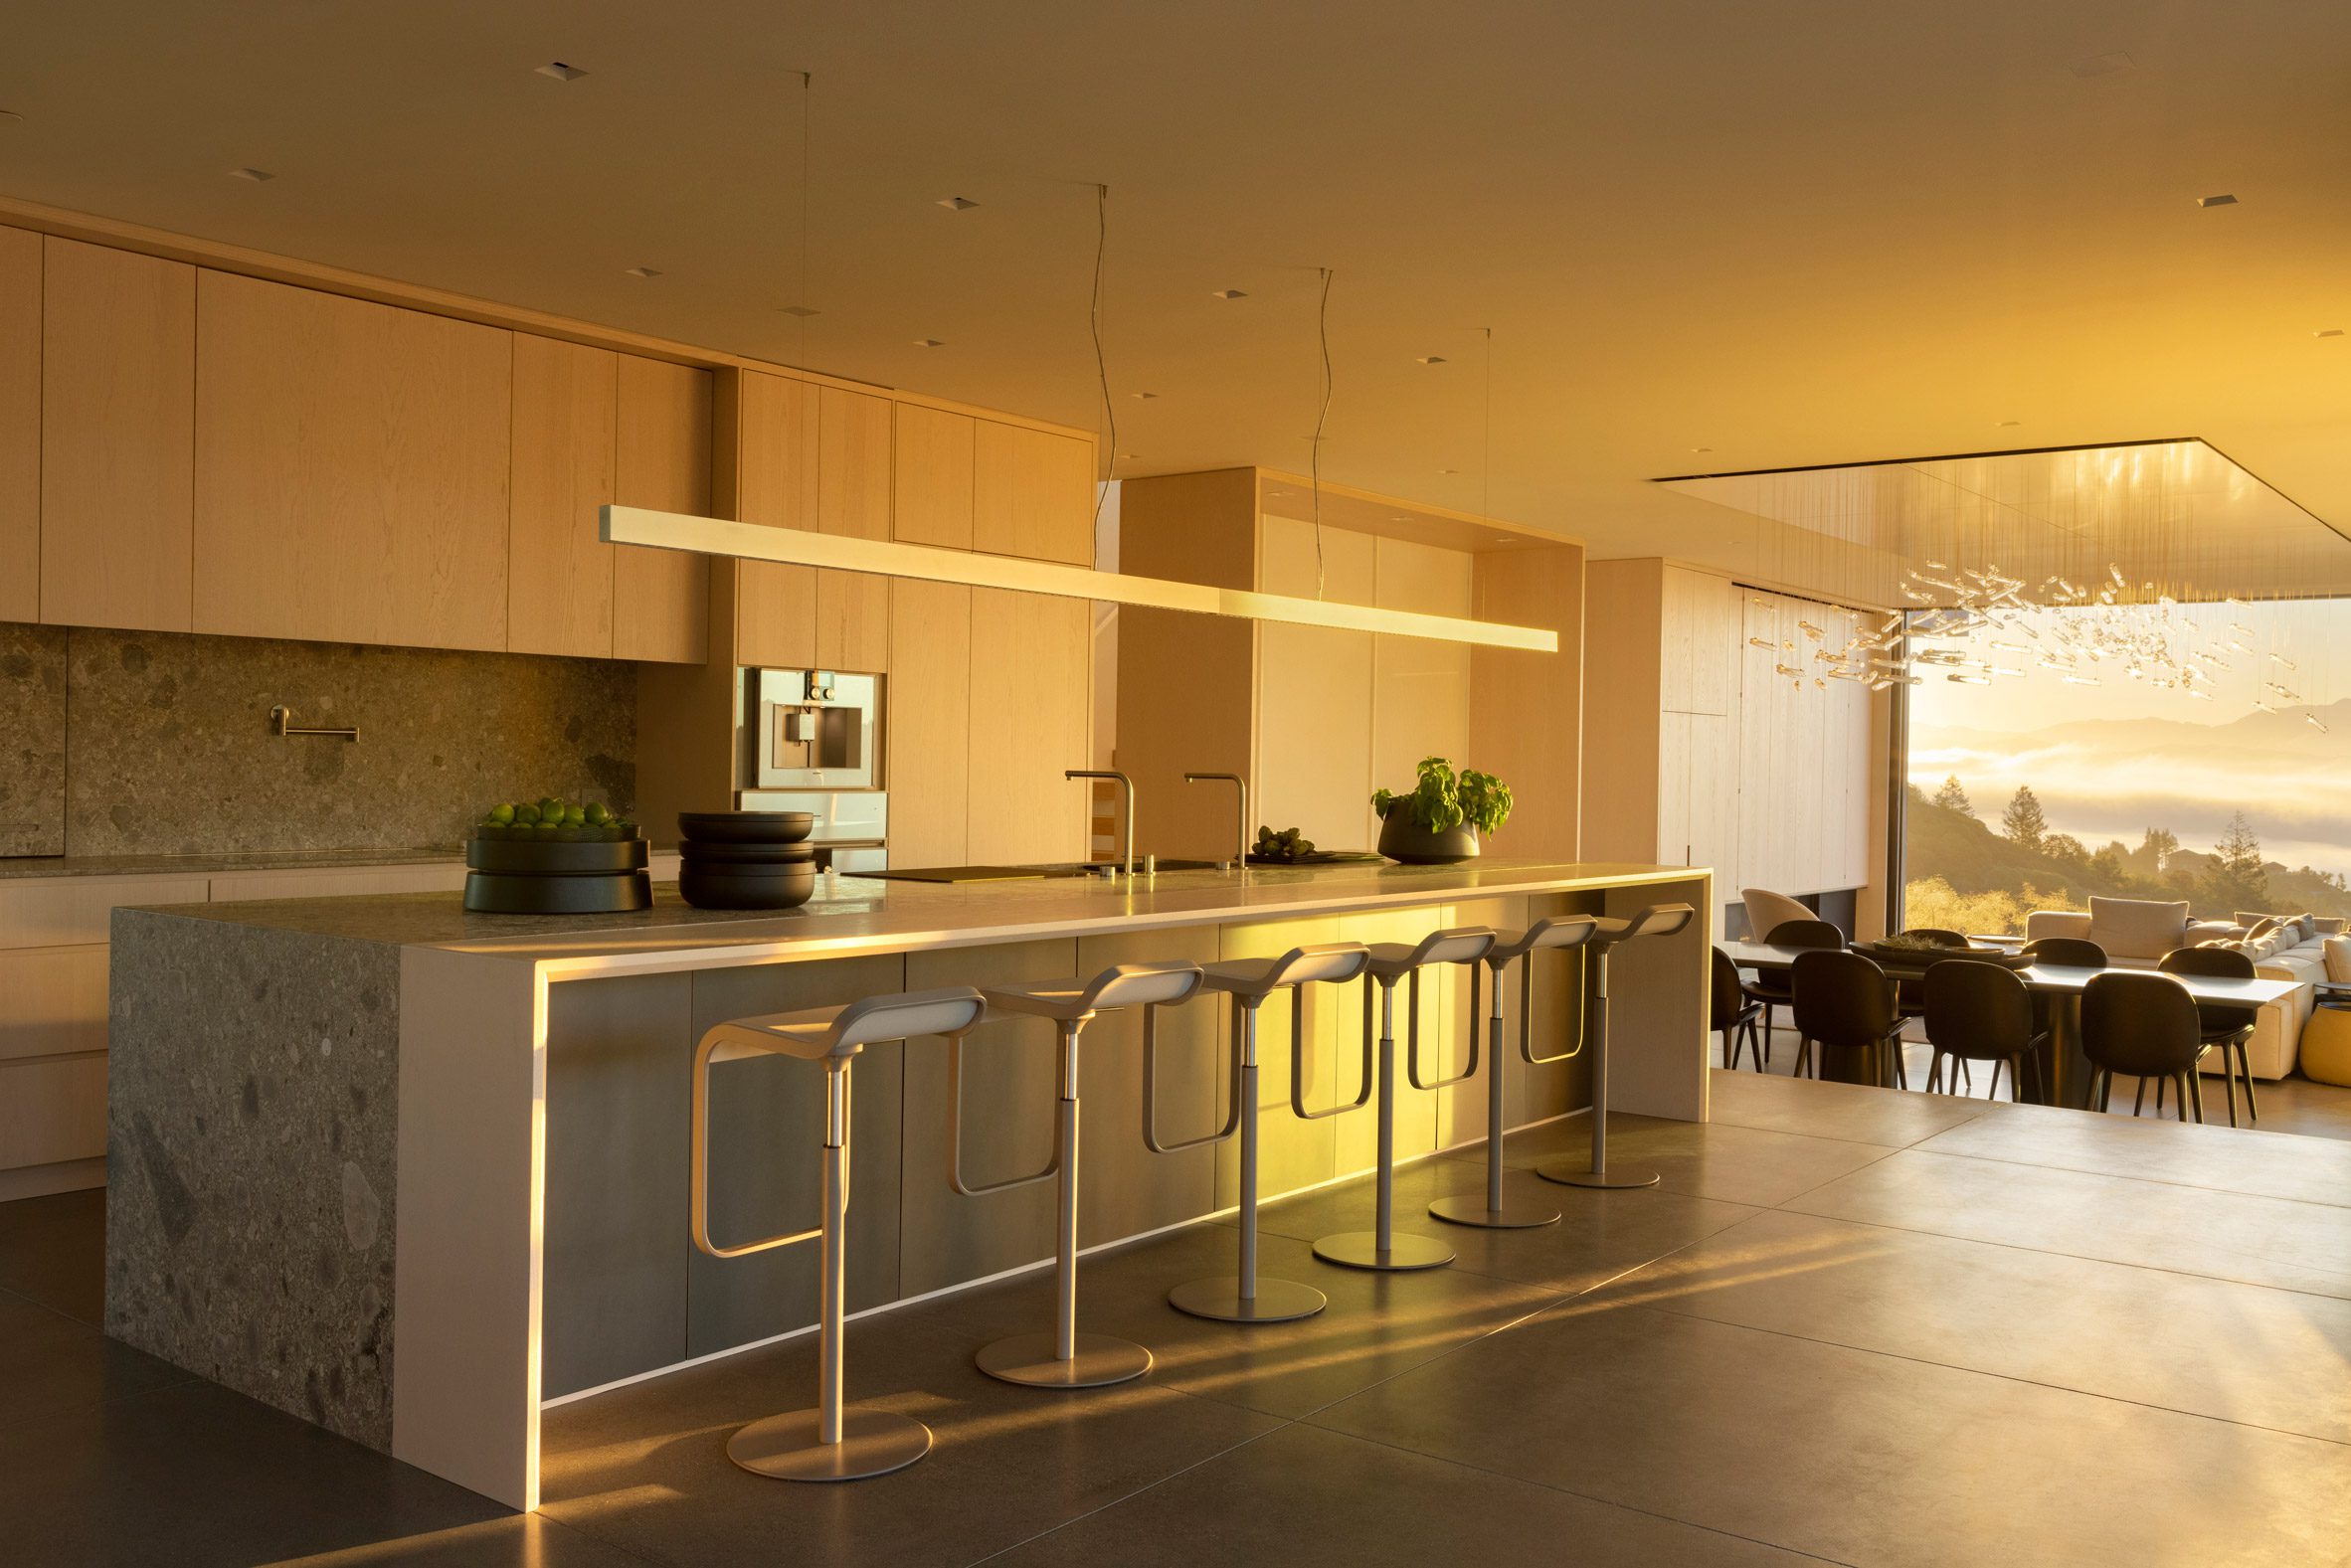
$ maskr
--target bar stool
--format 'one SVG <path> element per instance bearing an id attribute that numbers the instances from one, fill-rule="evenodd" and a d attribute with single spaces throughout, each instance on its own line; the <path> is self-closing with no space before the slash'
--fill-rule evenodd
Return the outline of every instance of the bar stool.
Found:
<path id="1" fill-rule="evenodd" d="M 1414 1088 L 1425 1091 L 1446 1087 L 1474 1076 L 1478 1067 L 1478 966 L 1497 943 L 1497 933 L 1486 927 L 1440 930 L 1414 945 L 1383 943 L 1370 945 L 1365 972 L 1365 1036 L 1369 1034 L 1370 985 L 1378 987 L 1380 1015 L 1377 1052 L 1377 1126 L 1374 1229 L 1341 1233 L 1319 1239 L 1312 1250 L 1319 1259 L 1345 1267 L 1378 1271 L 1405 1271 L 1438 1267 L 1454 1261 L 1455 1251 L 1436 1238 L 1412 1234 L 1397 1237 L 1393 1231 L 1394 1081 L 1393 1000 L 1397 981 L 1408 978 L 1407 1075 Z M 1438 963 L 1470 965 L 1472 1030 L 1467 1066 L 1460 1075 L 1423 1081 L 1419 1069 L 1419 998 L 1421 969 Z M 1499 1015 L 1495 1045 L 1499 1052 Z"/>
<path id="2" fill-rule="evenodd" d="M 901 1469 L 927 1454 L 933 1434 L 919 1421 L 886 1411 L 842 1408 L 845 1231 L 849 1195 L 852 1063 L 865 1045 L 925 1035 L 959 1036 L 981 1021 L 986 1006 L 980 992 L 965 986 L 865 998 L 843 1006 L 739 1019 L 715 1025 L 698 1043 L 692 1069 L 690 1227 L 694 1243 L 702 1252 L 724 1260 L 819 1239 L 818 1402 L 815 1407 L 755 1422 L 738 1430 L 727 1443 L 727 1455 L 739 1467 L 763 1476 L 809 1482 L 854 1480 Z M 823 1064 L 826 1075 L 821 1221 L 814 1229 L 722 1247 L 708 1231 L 708 1081 L 713 1064 L 776 1054 Z"/>
<path id="3" fill-rule="evenodd" d="M 967 1182 L 962 1171 L 962 1036 L 950 1036 L 950 1172 L 954 1190 L 968 1197 L 1004 1190 L 1059 1176 L 1054 1330 L 1015 1335 L 990 1343 L 975 1358 L 981 1370 L 1000 1380 L 1031 1387 L 1074 1388 L 1112 1384 L 1140 1376 L 1154 1364 L 1150 1350 L 1120 1337 L 1076 1332 L 1080 1124 L 1078 1047 L 1082 1030 L 1099 1012 L 1133 1006 L 1151 1007 L 1187 1000 L 1200 988 L 1201 971 L 1189 961 L 1117 965 L 1092 976 L 1021 985 L 983 988 L 993 1019 L 1000 1013 L 1051 1019 L 1058 1027 L 1058 1121 L 1053 1159 L 1041 1172 L 985 1185 Z"/>
<path id="4" fill-rule="evenodd" d="M 1258 1129 L 1256 1027 L 1258 1010 L 1273 993 L 1287 988 L 1292 993 L 1294 1062 L 1300 1060 L 1304 984 L 1350 981 L 1361 975 L 1370 959 L 1366 948 L 1355 942 L 1297 948 L 1278 958 L 1229 960 L 1203 966 L 1202 988 L 1232 997 L 1235 1041 L 1235 1114 L 1240 1141 L 1238 1266 L 1235 1276 L 1200 1279 L 1176 1287 L 1168 1297 L 1174 1307 L 1195 1316 L 1234 1322 L 1281 1321 L 1312 1315 L 1328 1305 L 1323 1293 L 1301 1283 L 1257 1276 L 1258 1229 L 1257 1202 Z M 1298 1100 L 1294 1074 L 1293 1101 Z"/>
<path id="5" fill-rule="evenodd" d="M 1493 982 L 1489 1060 L 1487 1180 L 1484 1194 L 1463 1194 L 1441 1198 L 1428 1205 L 1431 1216 L 1450 1223 L 1491 1228 L 1530 1228 L 1558 1222 L 1560 1213 L 1547 1205 L 1507 1204 L 1503 1195 L 1506 1085 L 1502 1067 L 1502 989 L 1510 963 L 1521 960 L 1519 1054 L 1530 1067 L 1564 1062 L 1580 1052 L 1583 1040 L 1567 1051 L 1537 1055 L 1532 1047 L 1533 954 L 1543 950 L 1585 948 L 1598 925 L 1594 916 L 1576 914 L 1541 918 L 1524 932 L 1500 936 L 1485 958 Z"/>
<path id="6" fill-rule="evenodd" d="M 1608 1189 L 1652 1186 L 1660 1180 L 1659 1172 L 1643 1169 L 1610 1171 L 1606 1164 L 1608 1006 L 1608 960 L 1613 946 L 1632 940 L 1673 935 L 1685 929 L 1694 917 L 1694 909 L 1685 903 L 1650 905 L 1628 919 L 1602 918 L 1596 921 L 1587 945 L 1593 957 L 1590 1038 L 1593 1044 L 1591 1127 L 1591 1150 L 1588 1169 L 1579 1169 L 1564 1159 L 1535 1166 L 1537 1175 L 1551 1181 L 1585 1188 Z"/>

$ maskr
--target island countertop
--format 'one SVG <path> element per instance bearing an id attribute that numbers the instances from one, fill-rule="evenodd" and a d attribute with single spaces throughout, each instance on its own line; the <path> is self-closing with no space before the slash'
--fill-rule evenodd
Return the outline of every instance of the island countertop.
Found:
<path id="1" fill-rule="evenodd" d="M 1294 919 L 1490 898 L 1628 888 L 1703 877 L 1705 869 L 1608 862 L 1549 862 L 1483 859 L 1449 867 L 1384 864 L 1251 868 L 1244 877 L 1210 871 L 1165 872 L 1127 886 L 1090 877 L 939 884 L 827 875 L 809 904 L 788 912 L 703 910 L 685 904 L 670 885 L 657 887 L 653 908 L 620 914 L 524 916 L 470 913 L 452 893 L 399 894 L 165 907 L 160 913 L 260 930 L 549 962 L 562 970 L 594 972 L 912 951 L 1129 931 Z"/>

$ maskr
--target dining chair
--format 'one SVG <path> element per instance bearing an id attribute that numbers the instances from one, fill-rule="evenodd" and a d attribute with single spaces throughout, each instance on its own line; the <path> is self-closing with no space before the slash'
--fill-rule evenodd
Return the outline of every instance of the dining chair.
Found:
<path id="1" fill-rule="evenodd" d="M 1954 958 L 1930 964 L 1920 982 L 1924 1003 L 1923 1019 L 1933 1054 L 1926 1090 L 1933 1093 L 1941 1083 L 1943 1057 L 1951 1057 L 1955 1065 L 1971 1060 L 1989 1060 L 1994 1064 L 1986 1098 L 1995 1098 L 2000 1068 L 2005 1062 L 2010 1072 L 2012 1101 L 2021 1101 L 2021 1069 L 2028 1060 L 2033 1066 L 2038 1097 L 2042 1089 L 2040 1050 L 2048 1036 L 2035 1026 L 2031 994 L 2022 979 L 2010 969 L 1989 961 Z"/>
<path id="2" fill-rule="evenodd" d="M 1801 1043 L 1796 1073 L 1801 1077 L 1807 1064 L 1814 1064 L 1814 1045 L 1871 1052 L 1874 1080 L 1884 1087 L 1889 1078 L 1885 1051 L 1892 1049 L 1894 1083 L 1907 1088 L 1898 1034 L 1901 1022 L 1895 983 L 1875 961 L 1859 954 L 1838 949 L 1800 953 L 1790 968 L 1792 1008 Z"/>
<path id="3" fill-rule="evenodd" d="M 1925 1001 L 1922 978 L 1914 975 L 1898 979 L 1898 1005 L 1905 1020 L 1924 1017 Z M 1948 928 L 1907 928 L 1899 934 L 1900 938 L 1927 941 L 1943 948 L 1965 950 L 1970 947 L 1969 938 Z M 1972 1078 L 1966 1058 L 1955 1060 L 1956 1071 L 1968 1089 L 1972 1091 Z"/>
<path id="4" fill-rule="evenodd" d="M 2199 1001 L 2198 1008 L 2205 1044 L 2222 1052 L 2230 1127 L 2238 1126 L 2236 1084 L 2243 1076 L 2249 1124 L 2259 1125 L 2248 1047 L 2258 1023 L 2257 1007 Z M 2160 971 L 2173 974 L 2242 979 L 2259 978 L 2256 964 L 2249 955 L 2226 948 L 2196 947 L 2176 950 L 2159 960 Z"/>
<path id="5" fill-rule="evenodd" d="M 2180 980 L 2162 973 L 2126 970 L 2096 974 L 2081 994 L 2081 1047 L 2093 1069 L 2085 1108 L 2101 1112 L 2107 1109 L 2114 1075 L 2118 1072 L 2140 1080 L 2132 1115 L 2139 1116 L 2149 1079 L 2179 1088 L 2178 1117 L 2184 1123 L 2193 1109 L 2197 1121 L 2202 1122 L 2200 1090 L 2196 1086 L 2197 1064 L 2207 1048 L 2197 1003 Z"/>
<path id="6" fill-rule="evenodd" d="M 1758 1026 L 1763 1010 L 1762 1004 L 1745 995 L 1736 965 L 1719 947 L 1713 949 L 1710 1028 L 1721 1036 L 1726 1068 L 1736 1069 L 1743 1041 L 1757 1073 L 1763 1072 L 1765 1064 Z"/>
<path id="7" fill-rule="evenodd" d="M 2061 967 L 2106 969 L 2109 965 L 2108 956 L 2100 945 L 2087 939 L 2051 936 L 2026 944 L 2020 951 L 2038 962 Z M 2036 1031 L 2049 1033 L 2054 1027 L 2053 1007 L 2057 999 L 2045 993 L 2035 992 L 2032 997 Z"/>
<path id="8" fill-rule="evenodd" d="M 1765 1064 L 1770 1061 L 1771 1039 L 1777 1007 L 1792 1004 L 1791 980 L 1786 972 L 1765 970 L 1741 983 L 1746 998 L 1762 1005 L 1763 1013 L 1761 1035 Z M 1773 927 L 1763 939 L 1768 946 L 1809 949 L 1844 949 L 1844 934 L 1833 924 L 1810 917 L 1785 921 Z"/>

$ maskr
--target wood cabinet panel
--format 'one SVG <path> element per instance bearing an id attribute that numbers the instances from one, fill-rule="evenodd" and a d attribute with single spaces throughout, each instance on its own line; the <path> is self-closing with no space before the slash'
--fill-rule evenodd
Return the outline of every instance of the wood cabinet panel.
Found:
<path id="1" fill-rule="evenodd" d="M 210 878 L 209 901 L 214 903 L 286 898 L 322 898 L 400 893 L 458 891 L 465 885 L 465 867 L 456 863 L 430 863 L 410 866 L 300 868 L 223 873 Z"/>
<path id="2" fill-rule="evenodd" d="M 1083 859 L 1089 839 L 1086 788 L 1063 777 L 1065 770 L 1090 765 L 1090 607 L 1085 602 L 984 589 L 972 592 L 969 811 L 968 853 L 976 864 Z"/>
<path id="3" fill-rule="evenodd" d="M 721 399 L 718 417 L 722 454 L 731 448 L 731 491 L 724 476 L 718 486 L 732 497 L 736 519 L 768 526 L 813 529 L 818 513 L 819 436 L 816 388 L 793 379 L 743 371 L 733 379 L 735 396 Z M 815 573 L 807 567 L 748 561 L 736 565 L 736 663 L 801 668 L 815 663 Z"/>
<path id="4" fill-rule="evenodd" d="M 892 406 L 888 399 L 826 387 L 818 395 L 819 457 L 816 528 L 824 533 L 880 540 L 890 539 L 893 473 L 892 452 Z M 816 573 L 814 662 L 822 668 L 882 672 L 889 666 L 890 580 L 870 575 L 827 570 Z"/>
<path id="5" fill-rule="evenodd" d="M 977 422 L 974 450 L 973 548 L 981 551 L 1089 566 L 1093 565 L 1094 449 L 1090 441 L 986 420 Z"/>
<path id="6" fill-rule="evenodd" d="M 194 628 L 205 632 L 486 649 L 504 648 L 512 334 L 501 330 L 225 273 L 203 271 L 198 279 Z"/>
<path id="7" fill-rule="evenodd" d="M 43 313 L 42 296 L 43 241 L 38 234 L 0 227 L 0 620 L 31 622 L 39 615 L 42 358 Z"/>
<path id="8" fill-rule="evenodd" d="M 0 951 L 0 1060 L 101 1051 L 106 1048 L 108 949 L 102 945 Z"/>
<path id="9" fill-rule="evenodd" d="M 186 631 L 191 625 L 192 526 L 197 269 L 184 263 L 50 237 L 44 242 L 42 322 L 41 611 L 46 622 Z"/>
<path id="10" fill-rule="evenodd" d="M 0 950 L 108 943 L 111 910 L 124 906 L 143 907 L 205 902 L 208 895 L 208 878 L 197 876 L 78 877 L 0 882 Z"/>
<path id="11" fill-rule="evenodd" d="M 0 1170 L 103 1155 L 106 1138 L 106 1057 L 102 1054 L 0 1063 Z"/>
<path id="12" fill-rule="evenodd" d="M 617 436 L 617 354 L 604 350 L 518 333 L 513 343 L 507 644 L 511 651 L 605 658 L 613 654 L 614 550 L 598 537 L 597 509 L 613 500 Z"/>
<path id="13" fill-rule="evenodd" d="M 697 515 L 711 514 L 712 372 L 625 354 L 619 358 L 614 499 L 620 504 Z M 708 652 L 709 558 L 689 553 L 634 546 L 615 546 L 612 652 L 617 658 L 701 663 Z"/>
<path id="14" fill-rule="evenodd" d="M 958 585 L 899 580 L 892 582 L 890 677 L 885 683 L 887 766 L 890 794 L 889 855 L 893 865 L 913 867 L 967 863 L 971 726 L 972 589 Z"/>
<path id="15" fill-rule="evenodd" d="M 973 548 L 976 420 L 970 416 L 902 403 L 895 406 L 893 539 L 960 550 Z"/>
<path id="16" fill-rule="evenodd" d="M 1728 579 L 1669 565 L 1662 572 L 1661 704 L 1668 711 L 1727 716 L 1735 673 L 1734 655 L 1741 638 L 1738 588 Z"/>
<path id="17" fill-rule="evenodd" d="M 1375 636 L 1366 632 L 1266 622 L 1256 626 L 1257 729 L 1251 804 L 1259 822 L 1281 829 L 1297 826 L 1321 847 L 1340 850 L 1368 848 L 1371 834 L 1368 798 L 1373 786 Z M 1311 525 L 1270 516 L 1264 519 L 1259 541 L 1258 583 L 1266 593 L 1316 595 L 1316 548 Z M 1326 529 L 1323 542 L 1323 587 L 1330 600 L 1370 604 L 1376 597 L 1375 540 L 1344 530 Z M 1231 830 L 1220 816 L 1217 855 L 1229 854 Z M 1229 809 L 1229 797 L 1220 791 L 1213 804 L 1220 813 Z"/>

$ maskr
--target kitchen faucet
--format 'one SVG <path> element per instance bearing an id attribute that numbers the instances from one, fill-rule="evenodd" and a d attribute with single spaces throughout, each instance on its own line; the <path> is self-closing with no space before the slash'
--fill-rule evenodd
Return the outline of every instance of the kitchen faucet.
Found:
<path id="1" fill-rule="evenodd" d="M 1191 784 L 1206 781 L 1225 781 L 1235 784 L 1237 793 L 1236 812 L 1237 842 L 1233 867 L 1239 874 L 1246 875 L 1249 840 L 1248 784 L 1243 777 L 1234 773 L 1186 772 L 1183 776 L 1185 784 Z"/>
<path id="2" fill-rule="evenodd" d="M 1133 782 L 1125 773 L 1115 770 L 1067 770 L 1064 777 L 1069 780 L 1114 780 L 1123 789 L 1122 815 L 1123 829 L 1123 872 L 1125 879 L 1131 883 L 1134 873 L 1135 794 Z"/>

